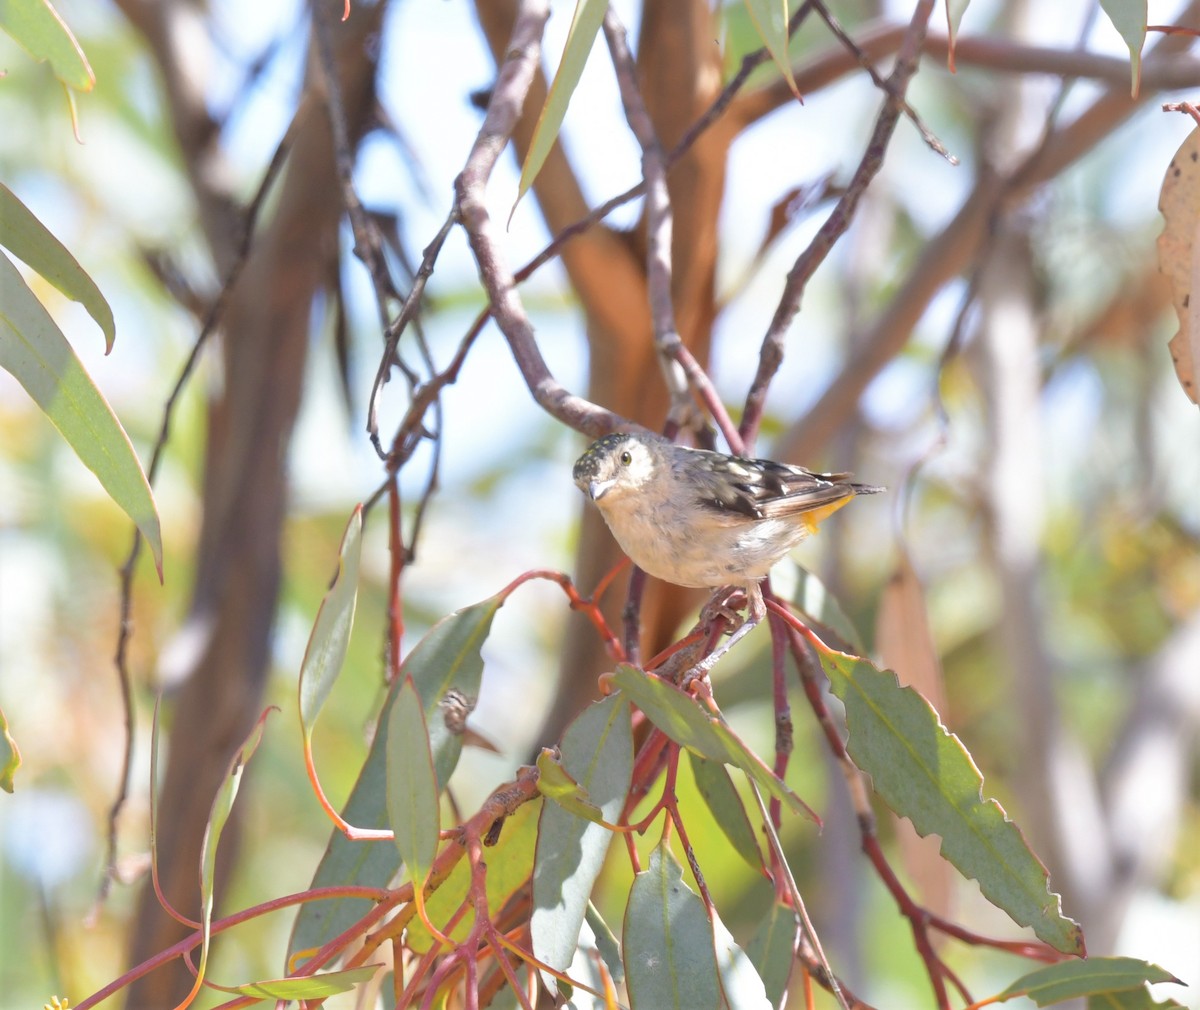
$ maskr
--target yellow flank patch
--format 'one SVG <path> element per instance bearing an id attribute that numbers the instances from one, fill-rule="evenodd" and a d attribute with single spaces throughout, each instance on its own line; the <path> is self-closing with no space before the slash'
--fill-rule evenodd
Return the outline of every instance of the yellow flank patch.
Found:
<path id="1" fill-rule="evenodd" d="M 802 513 L 801 517 L 810 535 L 817 533 L 820 522 L 835 512 L 854 498 L 856 494 L 850 493 L 841 498 L 806 512 Z"/>

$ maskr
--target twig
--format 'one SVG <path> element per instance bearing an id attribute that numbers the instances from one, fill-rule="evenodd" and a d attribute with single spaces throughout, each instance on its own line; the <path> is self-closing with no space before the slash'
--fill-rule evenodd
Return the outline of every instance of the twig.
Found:
<path id="1" fill-rule="evenodd" d="M 838 239 L 848 228 L 866 189 L 882 166 L 883 157 L 900 117 L 903 99 L 908 83 L 916 70 L 921 43 L 934 6 L 933 0 L 920 0 L 898 54 L 896 64 L 886 83 L 887 98 L 877 118 L 870 142 L 845 192 L 810 244 L 801 254 L 788 274 L 783 294 L 761 346 L 759 366 L 747 397 L 739 432 L 748 447 L 754 445 L 762 417 L 769 385 L 782 362 L 786 331 L 799 310 L 801 298 L 808 282 Z"/>

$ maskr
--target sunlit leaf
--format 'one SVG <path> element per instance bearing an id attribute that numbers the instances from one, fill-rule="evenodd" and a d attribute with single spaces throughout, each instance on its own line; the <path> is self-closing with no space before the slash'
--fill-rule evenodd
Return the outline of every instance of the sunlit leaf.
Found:
<path id="1" fill-rule="evenodd" d="M 527 884 L 532 871 L 538 819 L 541 807 L 539 801 L 522 804 L 514 814 L 506 819 L 497 844 L 486 849 L 487 868 L 485 890 L 490 911 L 499 911 L 519 889 Z M 464 859 L 457 863 L 451 873 L 426 900 L 426 913 L 434 924 L 446 923 L 468 896 L 471 870 L 469 861 Z M 414 952 L 423 953 L 430 949 L 432 938 L 430 933 L 419 920 L 414 919 L 406 931 L 406 946 Z M 475 922 L 474 910 L 468 901 L 465 913 L 447 934 L 454 940 L 464 940 Z"/>
<path id="2" fill-rule="evenodd" d="M 557 803 L 566 810 L 589 821 L 600 823 L 604 821 L 602 812 L 598 806 L 591 801 L 587 789 L 581 785 L 566 771 L 559 756 L 551 748 L 543 748 L 537 759 L 537 767 L 539 771 L 538 788 L 543 795 Z"/>
<path id="3" fill-rule="evenodd" d="M 1030 926 L 1043 941 L 1066 953 L 1082 954 L 1084 949 L 1079 925 L 1062 914 L 1059 896 L 1048 889 L 1048 873 L 996 801 L 982 798 L 982 777 L 960 741 L 943 727 L 934 708 L 914 690 L 899 685 L 894 674 L 852 656 L 818 651 L 833 691 L 845 704 L 850 757 L 871 777 L 876 791 L 895 812 L 910 819 L 920 836 L 936 833 L 942 838 L 941 853 L 964 874 L 978 882 L 984 895 L 1021 925 Z"/>
<path id="4" fill-rule="evenodd" d="M 105 337 L 106 353 L 111 352 L 115 339 L 115 324 L 111 308 L 95 283 L 65 246 L 49 231 L 7 187 L 0 183 L 0 243 L 68 298 L 82 305 L 101 329 Z"/>
<path id="5" fill-rule="evenodd" d="M 1017 996 L 1026 996 L 1043 1007 L 1069 999 L 1124 990 L 1139 989 L 1145 993 L 1145 983 L 1172 982 L 1182 984 L 1179 979 L 1157 966 L 1137 959 L 1125 957 L 1112 957 L 1065 961 L 1028 974 L 1014 982 L 998 996 L 997 1000 L 1004 1000 Z"/>
<path id="6" fill-rule="evenodd" d="M 788 26 L 789 16 L 787 0 L 744 0 L 753 23 L 762 41 L 796 98 L 802 101 L 802 97 L 793 77 L 789 55 L 789 39 Z"/>
<path id="7" fill-rule="evenodd" d="M 48 0 L 0 0 L 0 28 L 10 35 L 38 62 L 48 61 L 56 77 L 65 84 L 80 91 L 90 91 L 94 87 L 95 77 L 82 50 L 71 31 Z"/>
<path id="8" fill-rule="evenodd" d="M 722 1006 L 711 927 L 702 900 L 684 884 L 681 867 L 665 840 L 651 854 L 648 869 L 636 875 L 629 896 L 623 928 L 623 944 L 627 985 L 631 1010 L 717 1010 Z"/>
<path id="9" fill-rule="evenodd" d="M 461 755 L 463 735 L 454 731 L 455 714 L 478 697 L 483 668 L 481 649 L 504 597 L 497 595 L 451 614 L 439 621 L 414 648 L 402 665 L 399 678 L 411 677 L 422 700 L 439 787 L 444 788 Z M 353 884 L 374 887 L 386 887 L 400 869 L 400 855 L 392 841 L 352 841 L 335 828 L 312 883 L 313 887 Z M 394 688 L 384 703 L 370 751 L 342 813 L 346 821 L 361 828 L 385 828 L 389 824 L 385 807 L 387 730 L 390 713 L 398 688 Z M 288 950 L 289 960 L 298 952 L 316 949 L 351 926 L 374 907 L 368 899 L 346 898 L 317 902 L 306 902 L 298 914 Z"/>
<path id="10" fill-rule="evenodd" d="M 192 991 L 193 998 L 204 980 L 210 947 L 217 850 L 222 833 L 227 823 L 239 790 L 243 771 L 261 741 L 268 709 L 259 718 L 240 748 L 231 759 L 225 775 L 213 801 L 202 841 L 200 873 L 201 932 L 202 936 L 201 952 Z"/>
<path id="11" fill-rule="evenodd" d="M 3 709 L 0 709 L 0 788 L 11 794 L 14 790 L 14 780 L 16 772 L 21 763 L 20 751 L 15 741 L 10 734 L 8 724 Z"/>
<path id="12" fill-rule="evenodd" d="M 1139 92 L 1141 68 L 1141 55 L 1145 40 L 1147 19 L 1147 0 L 1100 0 L 1101 7 L 1126 44 L 1129 49 L 1131 62 L 1131 93 L 1135 98 Z"/>
<path id="13" fill-rule="evenodd" d="M 299 676 L 299 704 L 302 729 L 306 738 L 311 736 L 313 725 L 344 663 L 354 619 L 357 596 L 359 563 L 361 554 L 362 510 L 361 505 L 354 509 L 343 535 L 334 579 L 321 603 L 308 643 Z"/>
<path id="14" fill-rule="evenodd" d="M 1200 403 L 1197 381 L 1200 370 L 1200 297 L 1192 298 L 1193 291 L 1200 292 L 1200 261 L 1194 241 L 1200 221 L 1200 127 L 1191 131 L 1172 159 L 1163 182 L 1158 205 L 1164 219 L 1164 227 L 1157 241 L 1158 268 L 1168 279 L 1180 328 L 1170 340 L 1169 347 L 1179 381 L 1192 403 Z"/>
<path id="15" fill-rule="evenodd" d="M 351 969 L 328 972 L 307 977 L 266 980 L 224 988 L 223 991 L 250 996 L 290 1000 L 322 998 L 349 991 L 371 979 L 379 969 L 381 965 L 368 965 Z"/>
<path id="16" fill-rule="evenodd" d="M 762 871 L 763 860 L 754 829 L 746 812 L 744 804 L 736 789 L 724 764 L 708 760 L 688 750 L 692 771 L 699 791 L 719 827 L 733 847 L 753 870 Z"/>
<path id="17" fill-rule="evenodd" d="M 0 253 L 0 367 L 13 375 L 48 417 L 87 468 L 95 474 L 110 497 L 131 518 L 148 542 L 161 578 L 162 570 L 162 546 L 159 518 L 149 484 L 126 433 L 99 390 L 94 385 L 64 335 L 6 256 Z"/>
<path id="18" fill-rule="evenodd" d="M 529 191 L 558 137 L 571 97 L 580 79 L 608 6 L 608 0 L 577 0 L 572 22 L 559 66 L 549 90 L 546 102 L 538 119 L 522 169 L 516 203 Z"/>
<path id="19" fill-rule="evenodd" d="M 799 930 L 795 911 L 775 901 L 768 916 L 762 923 L 746 948 L 746 952 L 759 973 L 772 1006 L 781 1007 L 795 959 L 799 935 Z"/>
<path id="20" fill-rule="evenodd" d="M 531 942 L 535 957 L 561 971 L 572 962 L 591 892 L 613 836 L 609 829 L 569 812 L 555 803 L 544 803 L 540 819 L 532 887 Z M 589 706 L 572 722 L 562 738 L 561 759 L 566 772 L 584 788 L 610 824 L 619 817 L 628 792 L 632 770 L 632 733 L 629 707 L 623 696 L 613 695 Z"/>
<path id="21" fill-rule="evenodd" d="M 753 778 L 762 788 L 797 812 L 820 824 L 819 818 L 733 731 L 727 724 L 709 714 L 698 701 L 672 684 L 636 668 L 621 664 L 613 675 L 613 680 L 648 717 L 673 740 L 703 757 L 737 767 Z"/>
<path id="22" fill-rule="evenodd" d="M 440 829 L 439 790 L 422 703 L 410 677 L 404 677 L 388 718 L 387 741 L 387 807 L 389 824 L 395 834 L 395 843 L 401 859 L 408 869 L 415 887 L 420 887 L 432 866 L 437 850 Z"/>

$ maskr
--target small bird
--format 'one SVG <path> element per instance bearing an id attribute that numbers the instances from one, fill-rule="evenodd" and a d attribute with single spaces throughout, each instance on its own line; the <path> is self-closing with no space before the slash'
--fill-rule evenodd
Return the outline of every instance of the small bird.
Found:
<path id="1" fill-rule="evenodd" d="M 767 613 L 759 584 L 775 563 L 816 529 L 821 521 L 858 495 L 882 492 L 885 488 L 848 481 L 848 473 L 822 474 L 797 466 L 679 446 L 652 434 L 615 433 L 599 438 L 576 460 L 573 481 L 595 503 L 624 553 L 648 574 L 678 586 L 722 589 L 735 586 L 744 590 L 749 605 L 748 618 L 725 644 L 700 664 L 706 671 Z"/>

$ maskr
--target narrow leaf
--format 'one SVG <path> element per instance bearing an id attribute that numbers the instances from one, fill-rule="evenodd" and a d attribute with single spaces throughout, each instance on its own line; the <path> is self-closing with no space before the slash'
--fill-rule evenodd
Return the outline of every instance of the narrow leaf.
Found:
<path id="1" fill-rule="evenodd" d="M 572 22 L 559 66 L 549 90 L 546 103 L 538 119 L 522 169 L 515 206 L 529 190 L 545 162 L 559 134 L 568 105 L 582 74 L 608 6 L 608 0 L 577 0 Z"/>
<path id="2" fill-rule="evenodd" d="M 702 900 L 684 884 L 680 866 L 665 840 L 651 854 L 648 870 L 636 875 L 629 896 L 623 928 L 623 946 L 627 984 L 631 1010 L 718 1010 L 722 1006 L 711 930 Z"/>
<path id="3" fill-rule="evenodd" d="M 411 678 L 405 676 L 393 703 L 388 721 L 387 738 L 387 787 L 386 804 L 389 823 L 395 834 L 395 844 L 402 861 L 407 867 L 415 888 L 421 887 L 436 857 L 440 826 L 438 786 L 422 704 Z"/>
<path id="4" fill-rule="evenodd" d="M 1141 55 L 1145 40 L 1147 19 L 1147 0 L 1100 0 L 1101 7 L 1130 50 L 1131 66 L 1131 95 L 1136 98 L 1139 90 L 1141 69 Z"/>
<path id="5" fill-rule="evenodd" d="M 439 621 L 414 648 L 402 665 L 398 682 L 410 676 L 422 700 L 439 787 L 444 788 L 461 755 L 463 735 L 456 730 L 462 709 L 473 707 L 481 682 L 483 663 L 480 651 L 504 598 L 498 595 L 458 611 Z M 334 829 L 311 886 L 318 887 L 346 884 L 384 887 L 394 878 L 400 867 L 399 853 L 392 841 L 355 842 Z M 388 822 L 385 804 L 387 767 L 386 754 L 389 717 L 398 689 L 398 683 L 384 702 L 374 740 L 342 815 L 348 822 L 360 827 L 385 828 Z M 368 899 L 346 898 L 305 904 L 299 912 L 288 949 L 288 960 L 298 953 L 318 948 L 353 924 L 375 906 Z"/>
<path id="6" fill-rule="evenodd" d="M 82 305 L 105 334 L 106 354 L 112 351 L 115 340 L 115 324 L 111 308 L 98 287 L 69 251 L 28 209 L 7 187 L 0 183 L 0 243 L 68 298 Z"/>
<path id="7" fill-rule="evenodd" d="M 1178 978 L 1158 966 L 1126 956 L 1065 961 L 1028 974 L 1014 982 L 997 997 L 998 1001 L 1024 995 L 1043 1007 L 1070 999 L 1126 989 L 1144 989 L 1146 983 L 1172 982 L 1182 984 Z"/>
<path id="8" fill-rule="evenodd" d="M 627 665 L 619 665 L 612 679 L 648 717 L 673 740 L 705 758 L 736 766 L 750 776 L 766 791 L 798 812 L 819 824 L 820 819 L 733 731 L 723 720 L 713 717 L 692 697 L 668 682 Z"/>
<path id="9" fill-rule="evenodd" d="M 733 847 L 753 870 L 762 871 L 763 860 L 754 831 L 742 800 L 737 791 L 725 766 L 719 762 L 710 761 L 688 750 L 692 771 L 699 791 L 719 827 Z"/>
<path id="10" fill-rule="evenodd" d="M 880 671 L 867 661 L 839 653 L 818 651 L 834 692 L 845 704 L 850 756 L 872 779 L 876 791 L 895 812 L 910 819 L 920 836 L 936 833 L 942 837 L 941 853 L 965 875 L 977 880 L 984 895 L 1019 924 L 1032 927 L 1040 939 L 1064 953 L 1081 954 L 1085 951 L 1079 925 L 1062 914 L 1059 896 L 1049 890 L 1047 872 L 998 803 L 982 796 L 983 779 L 961 742 L 942 725 L 935 710 L 915 690 L 900 687 L 893 672 Z"/>
<path id="11" fill-rule="evenodd" d="M 20 751 L 15 741 L 10 734 L 8 724 L 3 709 L 0 709 L 0 788 L 11 794 L 14 790 L 14 780 L 16 771 L 21 763 Z"/>
<path id="12" fill-rule="evenodd" d="M 202 841 L 200 868 L 200 889 L 202 946 L 191 997 L 183 1005 L 190 1003 L 204 981 L 211 940 L 211 927 L 215 881 L 216 855 L 221 835 L 230 815 L 239 790 L 243 770 L 261 741 L 266 718 L 271 708 L 262 713 L 240 748 L 231 759 L 225 776 L 214 798 Z"/>
<path id="13" fill-rule="evenodd" d="M 851 654 L 862 655 L 865 651 L 860 633 L 841 607 L 835 595 L 831 593 L 818 576 L 799 565 L 793 563 L 790 567 L 797 580 L 789 598 L 804 616 L 809 627 L 816 631 L 823 641 Z"/>
<path id="14" fill-rule="evenodd" d="M 540 817 L 532 887 L 531 944 L 536 958 L 561 971 L 572 962 L 593 885 L 602 867 L 613 835 L 607 828 L 572 814 L 555 803 L 544 803 Z M 630 784 L 633 757 L 630 709 L 623 696 L 614 694 L 589 706 L 568 726 L 561 743 L 562 764 L 571 777 L 588 791 L 592 803 L 598 805 L 605 820 L 613 823 L 620 815 Z"/>
<path id="15" fill-rule="evenodd" d="M 0 254 L 0 366 L 12 374 L 49 418 L 86 467 L 93 472 L 114 502 L 126 512 L 149 543 L 160 578 L 162 574 L 162 547 L 159 519 L 151 489 L 126 433 L 99 390 L 94 385 L 63 334 L 6 256 Z"/>
<path id="16" fill-rule="evenodd" d="M 728 1010 L 772 1010 L 773 1004 L 769 1001 L 763 981 L 752 961 L 736 942 L 713 908 L 711 921 L 720 984 Z"/>
<path id="17" fill-rule="evenodd" d="M 795 912 L 786 906 L 776 902 L 745 950 L 763 981 L 766 993 L 771 1005 L 777 1007 L 782 1005 L 795 958 L 799 935 Z"/>
<path id="18" fill-rule="evenodd" d="M 66 85 L 81 91 L 90 91 L 95 85 L 95 76 L 82 50 L 71 31 L 48 0 L 0 0 L 0 28 L 10 35 L 38 62 L 48 61 L 56 77 Z"/>
<path id="19" fill-rule="evenodd" d="M 308 643 L 299 676 L 299 705 L 302 730 L 306 739 L 310 737 L 316 719 L 344 663 L 354 619 L 357 598 L 358 572 L 361 553 L 362 509 L 360 504 L 353 511 L 342 538 L 337 569 L 330 587 L 321 603 Z"/>
<path id="20" fill-rule="evenodd" d="M 753 23 L 764 45 L 797 99 L 803 101 L 792 74 L 788 48 L 789 40 L 788 25 L 789 17 L 787 0 L 744 0 Z"/>
<path id="21" fill-rule="evenodd" d="M 624 970 L 619 942 L 612 931 L 593 904 L 589 900 L 585 915 L 586 922 L 592 931 L 596 947 L 606 965 L 613 980 L 619 984 L 624 981 Z"/>
<path id="22" fill-rule="evenodd" d="M 346 992 L 370 980 L 382 965 L 374 964 L 355 968 L 329 972 L 306 977 L 266 980 L 230 987 L 222 991 L 251 996 L 289 1000 L 324 998 Z"/>
<path id="23" fill-rule="evenodd" d="M 1172 159 L 1162 184 L 1158 207 L 1164 219 L 1164 227 L 1157 241 L 1158 267 L 1169 283 L 1179 328 L 1168 343 L 1179 383 L 1193 403 L 1200 403 L 1200 259 L 1194 242 L 1200 220 L 1200 127 L 1191 131 Z"/>

